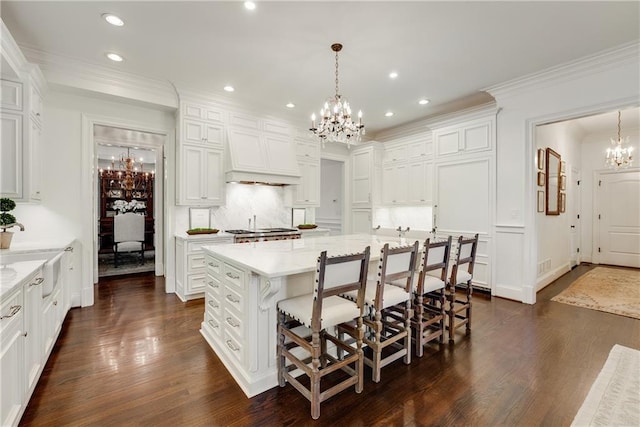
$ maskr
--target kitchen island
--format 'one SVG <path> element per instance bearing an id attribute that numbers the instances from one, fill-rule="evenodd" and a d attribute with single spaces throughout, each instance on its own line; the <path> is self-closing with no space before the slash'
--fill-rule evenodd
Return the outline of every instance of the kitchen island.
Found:
<path id="1" fill-rule="evenodd" d="M 319 253 L 326 250 L 329 256 L 360 252 L 368 245 L 371 249 L 371 265 L 375 266 L 385 242 L 393 246 L 412 243 L 414 240 L 395 237 L 359 234 L 308 238 L 296 240 L 285 240 L 210 246 L 204 246 L 207 273 L 205 291 L 205 310 L 201 333 L 249 398 L 277 385 L 277 362 L 276 358 L 277 336 L 277 301 L 310 292 L 313 288 L 313 277 Z"/>

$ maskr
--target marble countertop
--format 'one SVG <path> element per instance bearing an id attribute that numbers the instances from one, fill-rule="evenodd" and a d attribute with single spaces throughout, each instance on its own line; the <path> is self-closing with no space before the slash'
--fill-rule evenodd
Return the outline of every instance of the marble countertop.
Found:
<path id="1" fill-rule="evenodd" d="M 184 240 L 191 240 L 193 241 L 211 239 L 223 239 L 221 238 L 229 239 L 233 239 L 233 234 L 224 232 L 225 231 L 221 231 L 217 233 L 205 234 L 199 234 L 189 235 L 185 232 L 175 234 L 176 238 Z"/>
<path id="2" fill-rule="evenodd" d="M 67 247 L 72 245 L 74 239 L 65 239 L 43 240 L 19 242 L 14 239 L 9 249 L 0 249 L 0 259 L 3 255 L 28 253 L 37 252 L 57 252 L 63 250 Z"/>
<path id="3" fill-rule="evenodd" d="M 318 255 L 325 249 L 330 256 L 361 252 L 366 246 L 370 246 L 370 260 L 379 260 L 381 248 L 388 242 L 392 246 L 411 244 L 416 241 L 390 236 L 379 236 L 364 234 L 355 234 L 353 235 L 323 236 L 308 239 L 282 240 L 210 246 L 203 246 L 205 252 L 263 276 L 271 278 L 313 271 L 316 266 Z"/>
<path id="4" fill-rule="evenodd" d="M 0 266 L 0 299 L 13 290 L 16 286 L 20 285 L 25 278 L 29 276 L 47 261 L 43 258 L 42 260 L 24 261 L 17 262 Z"/>

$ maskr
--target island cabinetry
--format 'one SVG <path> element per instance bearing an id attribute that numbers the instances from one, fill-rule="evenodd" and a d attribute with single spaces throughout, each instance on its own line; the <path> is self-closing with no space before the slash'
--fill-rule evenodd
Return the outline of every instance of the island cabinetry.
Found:
<path id="1" fill-rule="evenodd" d="M 35 387 L 44 363 L 47 360 L 43 358 L 44 350 L 42 337 L 44 330 L 48 326 L 43 322 L 42 301 L 42 292 L 44 281 L 42 269 L 40 268 L 35 272 L 31 278 L 27 279 L 23 285 L 25 308 L 29 307 L 24 314 L 24 346 L 25 352 L 24 356 L 25 388 L 27 395 L 31 394 Z"/>
<path id="2" fill-rule="evenodd" d="M 180 300 L 185 301 L 193 299 L 205 297 L 205 289 L 209 290 L 207 283 L 207 275 L 205 257 L 202 247 L 206 245 L 213 245 L 229 243 L 233 243 L 233 237 L 230 235 L 198 235 L 194 236 L 178 235 L 176 238 L 176 294 Z"/>

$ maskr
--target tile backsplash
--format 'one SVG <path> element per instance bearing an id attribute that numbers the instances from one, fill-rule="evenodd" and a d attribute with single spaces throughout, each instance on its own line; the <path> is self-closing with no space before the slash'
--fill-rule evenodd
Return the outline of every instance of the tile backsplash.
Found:
<path id="1" fill-rule="evenodd" d="M 249 227 L 248 221 L 251 217 L 253 228 L 253 216 L 256 215 L 257 228 L 282 227 L 289 227 L 291 223 L 291 208 L 285 206 L 284 196 L 286 188 L 279 186 L 258 185 L 246 184 L 226 184 L 226 190 L 225 205 L 211 208 L 211 226 L 220 230 L 233 229 L 245 229 Z M 188 230 L 188 208 L 179 208 L 177 212 L 176 231 L 181 232 Z"/>

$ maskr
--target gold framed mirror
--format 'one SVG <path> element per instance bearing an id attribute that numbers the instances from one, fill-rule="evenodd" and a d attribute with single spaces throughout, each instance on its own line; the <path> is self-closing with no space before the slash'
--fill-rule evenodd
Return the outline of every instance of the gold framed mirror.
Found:
<path id="1" fill-rule="evenodd" d="M 560 186 L 561 164 L 561 156 L 551 148 L 546 148 L 546 172 L 547 172 L 545 185 L 546 193 L 546 209 L 545 211 L 546 215 L 560 215 Z"/>

